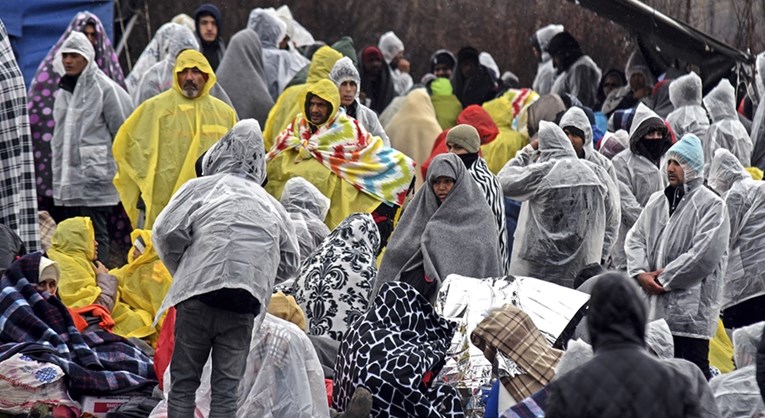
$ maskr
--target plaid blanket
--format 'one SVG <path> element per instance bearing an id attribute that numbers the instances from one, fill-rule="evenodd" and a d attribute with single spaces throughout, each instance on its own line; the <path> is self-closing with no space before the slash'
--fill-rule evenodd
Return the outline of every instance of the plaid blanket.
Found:
<path id="1" fill-rule="evenodd" d="M 30 127 L 27 111 L 27 98 L 23 77 L 14 56 L 5 27 L 0 21 L 0 222 L 18 234 L 28 251 L 37 251 L 40 247 L 37 217 L 37 197 Z"/>
<path id="2" fill-rule="evenodd" d="M 67 309 L 59 299 L 47 293 L 38 292 L 36 285 L 41 252 L 26 255 L 12 264 L 0 280 L 0 359 L 9 353 L 20 351 L 39 361 L 54 363 L 61 367 L 68 376 L 67 387 L 72 396 L 111 394 L 140 389 L 157 383 L 151 359 L 124 339 L 101 330 L 82 334 L 77 330 Z"/>

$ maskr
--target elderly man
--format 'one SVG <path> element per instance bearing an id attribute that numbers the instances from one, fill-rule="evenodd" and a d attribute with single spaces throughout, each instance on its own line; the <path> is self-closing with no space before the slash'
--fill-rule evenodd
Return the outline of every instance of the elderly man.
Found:
<path id="1" fill-rule="evenodd" d="M 280 196 L 285 183 L 292 177 L 300 176 L 308 180 L 332 201 L 325 223 L 331 230 L 351 214 L 357 212 L 369 213 L 374 212 L 381 218 L 391 219 L 396 209 L 401 206 L 410 187 L 414 173 L 414 162 L 400 152 L 385 146 L 380 138 L 371 135 L 359 124 L 340 110 L 341 103 L 337 87 L 332 81 L 325 79 L 308 87 L 300 100 L 300 106 L 303 110 L 280 135 L 268 156 L 268 184 L 266 188 L 273 196 Z"/>
<path id="2" fill-rule="evenodd" d="M 200 6 L 195 13 L 195 22 L 196 32 L 201 44 L 201 50 L 207 60 L 213 71 L 216 70 L 225 52 L 225 44 L 220 35 L 221 31 L 221 24 L 222 16 L 220 10 L 212 4 L 207 3 Z"/>
<path id="3" fill-rule="evenodd" d="M 709 380 L 711 376 L 709 365 L 709 340 L 715 335 L 722 299 L 723 277 L 727 260 L 730 226 L 728 212 L 722 199 L 703 185 L 704 157 L 700 140 L 694 134 L 687 134 L 668 150 L 664 158 L 666 165 L 663 170 L 667 175 L 669 186 L 651 196 L 635 224 L 627 235 L 625 245 L 629 276 L 637 281 L 649 297 L 650 307 L 650 320 L 664 318 L 670 327 L 675 343 L 675 357 L 687 359 L 697 365 Z"/>
<path id="4" fill-rule="evenodd" d="M 597 165 L 577 157 L 576 153 L 565 133 L 554 123 L 541 121 L 538 138 L 518 152 L 515 158 L 509 161 L 498 175 L 505 196 L 515 200 L 523 201 L 510 264 L 510 274 L 535 277 L 572 288 L 577 273 L 587 265 L 601 263 L 611 247 L 618 228 L 619 218 L 618 197 L 613 194 L 615 187 L 607 172 Z"/>
<path id="5" fill-rule="evenodd" d="M 203 153 L 234 125 L 236 119 L 235 110 L 209 93 L 217 80 L 207 60 L 199 51 L 185 50 L 176 59 L 173 88 L 146 101 L 127 119 L 114 140 L 113 151 L 118 164 L 118 170 L 114 182 L 134 228 L 150 229 L 156 217 L 165 206 L 175 191 L 188 180 L 195 177 L 195 163 Z"/>
<path id="6" fill-rule="evenodd" d="M 64 42 L 54 62 L 54 67 L 61 76 L 53 110 L 55 125 L 54 134 L 51 142 L 53 170 L 53 196 L 55 205 L 64 207 L 65 217 L 87 216 L 92 220 L 98 245 L 98 258 L 105 261 L 109 253 L 109 234 L 108 217 L 112 207 L 120 202 L 120 196 L 111 181 L 116 171 L 115 160 L 111 152 L 111 145 L 119 129 L 132 110 L 130 98 L 126 91 L 102 72 L 95 63 L 95 54 L 92 44 L 83 33 L 73 31 Z"/>
<path id="7" fill-rule="evenodd" d="M 170 367 L 172 386 L 168 398 L 168 417 L 194 417 L 195 397 L 205 363 L 211 356 L 212 368 L 211 381 L 213 385 L 210 406 L 210 417 L 236 417 L 239 381 L 243 378 L 256 318 L 268 306 L 275 281 L 291 277 L 299 266 L 299 249 L 293 226 L 285 209 L 262 189 L 266 170 L 261 130 L 256 121 L 249 119 L 240 122 L 206 153 L 203 163 L 203 177 L 189 181 L 177 192 L 158 218 L 153 230 L 153 242 L 161 260 L 173 275 L 173 282 L 160 310 L 176 306 L 175 346 Z"/>
<path id="8" fill-rule="evenodd" d="M 380 137 L 386 146 L 390 146 L 390 142 L 382 126 L 376 113 L 372 110 L 358 101 L 360 90 L 360 77 L 358 71 L 351 60 L 347 56 L 337 61 L 331 70 L 329 78 L 337 85 L 340 94 L 341 104 L 347 115 L 359 121 L 364 128 L 374 136 Z"/>

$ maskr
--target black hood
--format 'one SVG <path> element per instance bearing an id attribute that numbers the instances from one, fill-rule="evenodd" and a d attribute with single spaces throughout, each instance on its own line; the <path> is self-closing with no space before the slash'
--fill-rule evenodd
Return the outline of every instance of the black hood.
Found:
<path id="1" fill-rule="evenodd" d="M 615 345 L 634 345 L 645 346 L 645 330 L 647 319 L 647 310 L 642 296 L 636 282 L 621 273 L 609 272 L 599 276 L 592 290 L 587 317 L 588 325 L 593 347 L 596 352 L 600 349 Z"/>

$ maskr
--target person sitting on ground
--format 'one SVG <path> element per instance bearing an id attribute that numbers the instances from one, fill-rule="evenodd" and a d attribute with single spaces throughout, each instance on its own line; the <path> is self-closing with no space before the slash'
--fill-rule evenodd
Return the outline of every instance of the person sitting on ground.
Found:
<path id="1" fill-rule="evenodd" d="M 331 202 L 314 186 L 302 177 L 294 177 L 287 181 L 284 186 L 280 200 L 294 225 L 300 248 L 301 259 L 301 266 L 331 231 L 324 222 L 330 207 Z"/>
<path id="2" fill-rule="evenodd" d="M 765 411 L 765 405 L 756 382 L 757 364 L 756 366 L 757 349 L 765 326 L 765 322 L 759 322 L 733 331 L 734 358 L 737 370 L 712 378 L 709 384 L 723 418 L 746 417 L 752 417 L 761 416 Z"/>

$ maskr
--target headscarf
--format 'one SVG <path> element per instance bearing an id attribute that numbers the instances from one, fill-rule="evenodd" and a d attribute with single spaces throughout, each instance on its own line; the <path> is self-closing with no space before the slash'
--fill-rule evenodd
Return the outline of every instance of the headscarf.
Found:
<path id="1" fill-rule="evenodd" d="M 2 97 L 0 104 L 0 174 L 0 223 L 9 228 L 20 237 L 28 251 L 35 251 L 41 248 L 37 215 L 37 195 L 35 181 L 35 169 L 27 106 L 27 100 L 23 76 L 15 59 L 4 24 L 0 20 L 0 90 Z M 4 264 L 0 268 L 6 268 Z"/>
<path id="2" fill-rule="evenodd" d="M 29 87 L 28 98 L 29 121 L 32 135 L 32 144 L 34 152 L 38 203 L 40 210 L 50 210 L 53 206 L 52 171 L 52 157 L 50 145 L 54 129 L 53 107 L 59 80 L 54 71 L 54 63 L 57 53 L 66 39 L 75 31 L 81 32 L 87 24 L 92 23 L 95 27 L 96 33 L 95 62 L 105 75 L 124 87 L 124 77 L 116 54 L 103 26 L 97 16 L 89 12 L 80 12 L 73 18 L 68 27 L 40 64 Z"/>
<path id="3" fill-rule="evenodd" d="M 404 212 L 386 250 L 375 284 L 375 289 L 379 289 L 383 283 L 400 279 L 403 274 L 418 269 L 424 270 L 425 276 L 433 280 L 437 289 L 448 274 L 472 275 L 478 277 L 496 277 L 500 275 L 501 268 L 499 259 L 498 240 L 487 240 L 486 237 L 497 235 L 497 227 L 491 210 L 480 188 L 468 173 L 463 162 L 454 154 L 441 154 L 432 161 L 427 174 L 427 184 L 419 190 Z M 454 185 L 445 201 L 440 203 L 431 185 L 441 175 L 455 179 Z"/>
<path id="4" fill-rule="evenodd" d="M 368 388 L 372 395 L 372 416 L 401 417 L 405 416 L 454 418 L 463 417 L 463 407 L 455 389 L 448 385 L 432 383 L 432 376 L 437 376 L 443 365 L 456 325 L 439 316 L 425 298 L 407 283 L 393 282 L 384 285 L 370 308 L 347 332 L 340 346 L 337 357 L 333 396 L 333 403 L 341 410 L 348 408 L 354 391 L 360 387 Z"/>
<path id="5" fill-rule="evenodd" d="M 261 43 L 257 34 L 249 29 L 245 29 L 236 33 L 231 39 L 226 52 L 216 72 L 218 82 L 228 94 L 239 117 L 243 119 L 252 118 L 256 119 L 261 125 L 265 124 L 270 110 L 275 103 L 269 94 L 266 82 L 266 76 L 263 61 Z"/>
<path id="6" fill-rule="evenodd" d="M 344 220 L 303 263 L 294 287 L 295 297 L 308 318 L 308 335 L 328 337 L 341 342 L 346 332 L 363 313 L 367 311 L 372 284 L 377 274 L 376 257 L 380 244 L 379 232 L 371 215 L 356 213 Z"/>
<path id="7" fill-rule="evenodd" d="M 393 205 L 401 206 L 408 191 L 410 182 L 414 172 L 414 163 L 404 155 L 390 148 L 385 147 L 379 137 L 372 137 L 358 122 L 339 112 L 340 104 L 338 89 L 332 81 L 324 79 L 308 88 L 306 94 L 300 97 L 300 109 L 305 109 L 310 95 L 316 96 L 330 103 L 332 107 L 329 118 L 312 133 L 312 124 L 302 115 L 297 116 L 290 127 L 281 134 L 267 157 L 269 162 L 285 150 L 295 150 L 297 154 L 296 161 L 314 158 L 339 177 L 381 201 Z"/>

